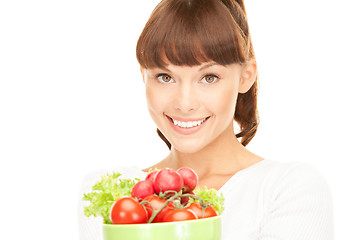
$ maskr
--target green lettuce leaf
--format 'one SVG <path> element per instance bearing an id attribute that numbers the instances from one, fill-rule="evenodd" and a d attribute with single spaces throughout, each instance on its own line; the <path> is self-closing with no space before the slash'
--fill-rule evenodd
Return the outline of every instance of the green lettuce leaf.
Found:
<path id="1" fill-rule="evenodd" d="M 208 189 L 206 186 L 202 189 L 201 189 L 198 187 L 194 190 L 195 194 L 200 197 L 202 198 L 207 202 L 211 204 L 215 208 L 219 215 L 221 215 L 224 210 L 224 201 L 225 199 L 222 193 L 218 193 L 218 192 L 216 189 L 212 188 Z"/>
<path id="2" fill-rule="evenodd" d="M 86 193 L 81 200 L 90 202 L 90 204 L 84 207 L 84 215 L 88 217 L 92 216 L 97 217 L 102 217 L 105 224 L 110 224 L 111 222 L 109 217 L 111 207 L 115 200 L 123 196 L 130 196 L 131 189 L 132 189 L 136 182 L 140 181 L 140 179 L 119 179 L 120 173 L 116 172 L 111 173 L 113 174 L 107 174 L 106 176 L 102 176 L 100 181 L 97 182 L 92 188 L 92 192 Z"/>

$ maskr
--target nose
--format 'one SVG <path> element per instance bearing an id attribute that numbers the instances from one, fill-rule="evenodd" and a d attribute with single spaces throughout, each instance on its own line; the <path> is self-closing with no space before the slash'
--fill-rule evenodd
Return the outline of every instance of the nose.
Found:
<path id="1" fill-rule="evenodd" d="M 197 109 L 199 105 L 197 93 L 194 88 L 191 84 L 181 84 L 177 89 L 177 93 L 175 94 L 174 99 L 175 108 L 180 111 L 184 113 L 188 113 L 192 111 Z"/>

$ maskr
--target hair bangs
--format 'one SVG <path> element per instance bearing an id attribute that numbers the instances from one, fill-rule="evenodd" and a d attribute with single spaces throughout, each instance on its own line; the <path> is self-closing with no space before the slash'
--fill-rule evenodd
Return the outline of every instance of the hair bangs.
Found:
<path id="1" fill-rule="evenodd" d="M 186 65 L 191 66 L 198 65 L 204 62 L 213 61 L 223 65 L 235 63 L 244 63 L 248 58 L 248 53 L 244 52 L 248 44 L 243 33 L 225 5 L 218 0 L 185 0 L 167 1 L 163 0 L 156 8 L 149 19 L 137 43 L 137 58 L 140 65 L 145 68 L 165 67 L 170 63 L 176 65 Z"/>

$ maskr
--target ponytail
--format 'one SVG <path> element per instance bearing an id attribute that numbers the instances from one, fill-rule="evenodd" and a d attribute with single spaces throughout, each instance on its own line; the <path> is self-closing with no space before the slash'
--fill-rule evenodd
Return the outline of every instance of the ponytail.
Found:
<path id="1" fill-rule="evenodd" d="M 235 108 L 234 119 L 240 127 L 240 132 L 236 136 L 237 138 L 241 138 L 241 142 L 243 146 L 246 146 L 252 139 L 255 135 L 259 124 L 259 116 L 257 108 L 258 79 L 257 75 L 255 81 L 252 86 L 247 92 L 238 94 L 237 103 Z M 237 24 L 240 28 L 242 32 L 246 47 L 245 56 L 247 60 L 255 58 L 254 50 L 252 45 L 246 13 L 245 7 L 244 0 L 221 0 L 228 9 Z"/>
<path id="2" fill-rule="evenodd" d="M 243 146 L 246 146 L 252 139 L 255 135 L 259 124 L 259 117 L 257 107 L 257 92 L 258 88 L 257 83 L 257 78 L 256 81 L 250 89 L 246 93 L 238 94 L 237 102 L 234 115 L 234 119 L 239 125 L 241 130 L 236 136 L 237 138 L 241 138 L 241 142 Z"/>

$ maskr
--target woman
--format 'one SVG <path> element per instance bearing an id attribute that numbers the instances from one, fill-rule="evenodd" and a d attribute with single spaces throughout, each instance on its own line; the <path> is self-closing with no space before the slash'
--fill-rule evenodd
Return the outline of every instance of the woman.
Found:
<path id="1" fill-rule="evenodd" d="M 137 44 L 137 56 L 146 90 L 147 101 L 150 114 L 157 126 L 159 135 L 171 150 L 167 157 L 151 167 L 177 169 L 183 166 L 190 167 L 196 171 L 199 177 L 199 186 L 218 189 L 225 196 L 225 210 L 223 214 L 223 239 L 263 239 L 332 239 L 332 206 L 330 193 L 327 185 L 317 172 L 307 165 L 299 163 L 280 163 L 257 156 L 245 148 L 255 135 L 258 125 L 257 98 L 257 68 L 243 1 L 225 0 L 163 0 L 154 10 L 141 34 Z M 143 172 L 129 170 L 130 176 L 138 176 Z M 239 125 L 238 134 L 234 130 L 234 120 Z"/>

